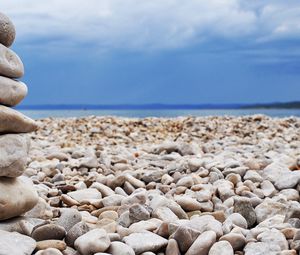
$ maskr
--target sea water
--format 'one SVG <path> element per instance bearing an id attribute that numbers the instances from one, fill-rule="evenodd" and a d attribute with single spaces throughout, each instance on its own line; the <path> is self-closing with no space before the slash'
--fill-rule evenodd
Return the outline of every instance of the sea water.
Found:
<path id="1" fill-rule="evenodd" d="M 225 116 L 223 115 L 232 116 L 241 116 L 257 114 L 263 114 L 272 117 L 292 117 L 290 116 L 300 117 L 300 109 L 238 109 L 228 110 L 230 109 L 222 110 L 218 109 L 210 110 L 205 109 L 201 110 L 168 110 L 162 109 L 164 110 L 21 110 L 21 112 L 30 117 L 34 119 L 38 119 L 50 117 L 56 118 L 79 117 L 92 116 L 90 115 L 99 116 L 110 116 L 131 117 L 135 118 L 156 117 L 168 117 L 191 116 Z"/>

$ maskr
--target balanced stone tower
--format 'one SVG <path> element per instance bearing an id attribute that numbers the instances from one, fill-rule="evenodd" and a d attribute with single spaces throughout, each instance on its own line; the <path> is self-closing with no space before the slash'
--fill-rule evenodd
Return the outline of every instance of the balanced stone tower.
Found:
<path id="1" fill-rule="evenodd" d="M 24 75 L 24 67 L 21 60 L 9 47 L 13 44 L 15 37 L 15 27 L 6 15 L 0 13 L 0 220 L 4 220 L 19 216 L 32 209 L 36 204 L 38 200 L 38 196 L 30 179 L 22 175 L 26 166 L 30 143 L 30 138 L 25 133 L 31 132 L 37 130 L 37 124 L 31 119 L 9 107 L 15 106 L 21 102 L 27 94 L 27 86 L 23 83 L 17 80 Z"/>

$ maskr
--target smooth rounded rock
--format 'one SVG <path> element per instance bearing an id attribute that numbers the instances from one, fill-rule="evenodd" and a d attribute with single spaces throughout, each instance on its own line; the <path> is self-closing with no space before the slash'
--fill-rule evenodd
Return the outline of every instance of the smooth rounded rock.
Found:
<path id="1" fill-rule="evenodd" d="M 103 219 L 98 221 L 96 227 L 99 228 L 103 229 L 108 233 L 115 233 L 116 231 L 117 224 L 116 221 L 115 221 L 111 219 Z"/>
<path id="2" fill-rule="evenodd" d="M 275 244 L 271 244 L 260 242 L 251 242 L 246 245 L 244 249 L 244 255 L 276 255 L 280 254 L 281 248 L 280 250 L 280 246 Z"/>
<path id="3" fill-rule="evenodd" d="M 0 133 L 26 133 L 35 131 L 38 127 L 35 121 L 18 112 L 17 111 L 7 107 L 3 106 L 0 105 Z"/>
<path id="4" fill-rule="evenodd" d="M 196 230 L 200 232 L 201 233 L 211 230 L 215 232 L 218 238 L 219 237 L 223 235 L 222 224 L 213 217 L 214 216 L 209 215 L 205 215 L 203 216 L 196 216 L 191 218 L 190 222 L 189 222 L 186 224 L 187 226 Z"/>
<path id="5" fill-rule="evenodd" d="M 234 233 L 231 232 L 231 233 L 225 235 L 220 238 L 220 241 L 228 241 L 231 245 L 231 247 L 235 250 L 243 250 L 241 249 L 245 246 L 246 240 L 246 239 L 242 234 Z"/>
<path id="6" fill-rule="evenodd" d="M 0 180 L 0 220 L 3 220 L 19 216 L 26 212 L 30 210 L 37 204 L 38 200 L 38 196 L 32 184 L 31 180 L 26 177 L 22 176 L 17 178 L 11 178 L 1 177 Z"/>
<path id="7" fill-rule="evenodd" d="M 63 255 L 58 249 L 54 248 L 49 248 L 45 250 L 38 251 L 35 255 Z"/>
<path id="8" fill-rule="evenodd" d="M 108 219 L 117 220 L 119 217 L 117 212 L 109 210 L 110 211 L 105 211 L 100 214 L 99 219 L 104 219 L 104 218 Z"/>
<path id="9" fill-rule="evenodd" d="M 229 215 L 223 224 L 230 224 L 230 223 L 234 226 L 238 226 L 238 227 L 246 229 L 248 225 L 247 226 L 247 222 L 246 220 L 241 214 L 237 213 L 232 213 L 234 214 Z"/>
<path id="10" fill-rule="evenodd" d="M 292 171 L 283 175 L 276 181 L 274 185 L 278 190 L 282 190 L 292 188 L 296 186 L 299 182 L 300 178 L 300 171 Z"/>
<path id="11" fill-rule="evenodd" d="M 234 251 L 231 245 L 228 241 L 220 241 L 213 244 L 213 245 L 209 251 L 208 255 L 234 255 Z"/>
<path id="12" fill-rule="evenodd" d="M 81 215 L 77 210 L 69 208 L 65 208 L 61 210 L 61 214 L 58 220 L 57 219 L 57 224 L 61 226 L 62 226 L 68 233 L 70 229 L 82 220 L 82 216 Z"/>
<path id="13" fill-rule="evenodd" d="M 10 47 L 13 43 L 15 39 L 16 33 L 15 28 L 13 24 L 9 18 L 4 14 L 2 13 L 0 13 L 0 43 L 7 47 Z"/>
<path id="14" fill-rule="evenodd" d="M 156 217 L 156 218 L 160 219 L 165 222 L 173 222 L 178 220 L 179 219 L 176 214 L 172 212 L 172 210 L 167 207 L 159 207 L 152 213 L 152 217 Z"/>
<path id="15" fill-rule="evenodd" d="M 115 195 L 115 192 L 109 187 L 103 184 L 98 182 L 94 182 L 90 187 L 91 188 L 95 188 L 100 191 L 103 197 L 112 196 L 110 195 Z"/>
<path id="16" fill-rule="evenodd" d="M 181 254 L 179 248 L 177 241 L 175 239 L 171 239 L 168 241 L 168 245 L 167 245 L 165 254 L 168 255 L 179 255 Z"/>
<path id="17" fill-rule="evenodd" d="M 106 197 L 102 199 L 102 203 L 105 207 L 110 206 L 120 206 L 122 201 L 124 198 L 124 196 L 116 194 L 112 195 Z"/>
<path id="18" fill-rule="evenodd" d="M 21 102 L 26 96 L 28 92 L 28 89 L 26 85 L 22 82 L 11 79 L 1 76 L 0 77 L 0 92 L 1 90 L 0 99 L 0 104 L 12 107 L 13 106 L 15 106 Z M 0 69 L 1 67 L 1 61 L 0 63 Z"/>
<path id="19" fill-rule="evenodd" d="M 74 249 L 70 247 L 68 247 L 62 252 L 63 254 L 64 255 L 79 255 L 79 253 Z"/>
<path id="20" fill-rule="evenodd" d="M 169 241 L 151 232 L 145 231 L 146 232 L 137 233 L 133 233 L 126 237 L 122 240 L 134 250 L 136 254 L 140 254 L 147 251 L 155 252 L 161 249 L 162 248 L 167 246 L 168 242 Z"/>
<path id="21" fill-rule="evenodd" d="M 67 246 L 64 241 L 58 240 L 45 240 L 43 241 L 38 241 L 36 245 L 36 250 L 45 250 L 49 248 L 54 248 L 60 251 L 66 250 Z"/>
<path id="22" fill-rule="evenodd" d="M 284 164 L 282 163 L 277 162 L 273 162 L 264 168 L 262 173 L 262 177 L 267 180 L 272 181 L 270 182 L 274 183 L 281 178 L 287 174 L 287 176 L 290 172 L 289 168 Z"/>
<path id="23" fill-rule="evenodd" d="M 88 225 L 84 222 L 80 222 L 76 224 L 67 232 L 67 234 L 65 240 L 68 246 L 73 247 L 74 247 L 74 242 L 75 244 L 76 239 L 85 234 L 90 230 Z"/>
<path id="24" fill-rule="evenodd" d="M 80 203 L 84 203 L 85 201 L 94 200 L 100 200 L 102 197 L 101 193 L 96 189 L 94 188 L 88 188 L 90 189 L 76 190 L 78 191 L 69 192 L 68 195 L 69 196 L 73 199 Z"/>
<path id="25" fill-rule="evenodd" d="M 129 228 L 130 231 L 135 232 L 143 232 L 144 230 L 153 231 L 159 228 L 159 227 L 162 223 L 161 220 L 153 218 L 146 221 L 142 221 L 132 224 Z"/>
<path id="26" fill-rule="evenodd" d="M 12 233 L 0 230 L 0 254 L 3 255 L 28 255 L 32 254 L 32 253 L 36 247 L 36 241 L 33 239 L 27 236 L 14 232 Z"/>
<path id="27" fill-rule="evenodd" d="M 270 218 L 275 215 L 281 215 L 285 216 L 286 215 L 288 211 L 288 207 L 287 205 L 280 202 L 277 202 L 271 199 L 267 198 L 262 202 L 262 203 L 257 206 L 256 205 L 255 211 L 257 218 L 257 222 L 260 223 L 269 218 Z"/>
<path id="28" fill-rule="evenodd" d="M 129 246 L 121 242 L 112 242 L 107 252 L 113 255 L 135 255 L 135 253 L 133 249 Z"/>
<path id="29" fill-rule="evenodd" d="M 216 233 L 212 231 L 207 231 L 203 233 L 194 241 L 194 242 L 185 254 L 188 255 L 207 255 L 209 251 L 212 246 L 216 241 Z"/>
<path id="30" fill-rule="evenodd" d="M 48 240 L 61 240 L 65 237 L 66 233 L 65 229 L 62 227 L 58 225 L 52 224 L 47 224 L 35 228 L 32 233 L 31 236 L 33 238 L 37 241 Z"/>
<path id="31" fill-rule="evenodd" d="M 153 211 L 154 211 L 159 207 L 168 207 L 172 212 L 176 214 L 179 219 L 188 219 L 188 217 L 186 213 L 179 204 L 177 204 L 174 200 L 166 198 L 167 197 L 161 196 L 155 196 L 150 202 L 150 206 Z"/>
<path id="32" fill-rule="evenodd" d="M 172 237 L 173 238 L 177 241 L 179 247 L 181 252 L 186 252 L 192 244 L 197 238 L 197 237 L 202 233 L 194 229 L 184 226 L 179 226 Z"/>
<path id="33" fill-rule="evenodd" d="M 272 230 L 268 230 L 262 233 L 257 236 L 257 240 L 263 242 L 263 243 L 274 244 L 280 246 L 281 250 L 287 250 L 289 249 L 289 245 L 288 242 L 282 232 L 276 229 L 270 229 Z"/>
<path id="34" fill-rule="evenodd" d="M 0 177 L 17 177 L 23 174 L 27 161 L 28 151 L 29 153 L 30 142 L 29 137 L 25 135 L 11 134 L 0 136 Z"/>
<path id="35" fill-rule="evenodd" d="M 74 245 L 77 250 L 83 255 L 93 255 L 93 254 L 106 251 L 110 245 L 110 240 L 105 230 L 101 229 L 95 229 L 81 236 L 76 240 Z"/>
<path id="36" fill-rule="evenodd" d="M 22 62 L 18 55 L 10 49 L 1 44 L 0 45 L 0 75 L 3 76 L 11 78 L 21 78 L 24 74 L 24 67 Z"/>
<path id="37" fill-rule="evenodd" d="M 183 197 L 178 197 L 176 198 L 176 202 L 186 211 L 192 211 L 201 210 L 202 207 L 200 203 L 195 199 L 188 196 L 181 196 Z"/>

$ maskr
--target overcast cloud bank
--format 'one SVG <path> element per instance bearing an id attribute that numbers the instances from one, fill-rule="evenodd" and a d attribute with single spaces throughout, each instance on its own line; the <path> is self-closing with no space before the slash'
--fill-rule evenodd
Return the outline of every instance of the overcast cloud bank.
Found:
<path id="1" fill-rule="evenodd" d="M 148 50 L 152 49 L 173 49 L 193 45 L 212 40 L 216 38 L 230 40 L 244 39 L 253 44 L 259 44 L 277 40 L 300 39 L 300 5 L 298 0 L 277 1 L 251 0 L 190 0 L 186 1 L 178 0 L 153 0 L 149 1 L 133 0 L 63 0 L 55 0 L 45 1 L 29 0 L 23 1 L 15 0 L 1 2 L 1 10 L 10 15 L 18 28 L 18 40 L 31 43 L 41 40 L 47 40 L 47 44 L 57 40 L 70 40 L 75 44 L 94 43 L 107 49 L 112 48 Z"/>

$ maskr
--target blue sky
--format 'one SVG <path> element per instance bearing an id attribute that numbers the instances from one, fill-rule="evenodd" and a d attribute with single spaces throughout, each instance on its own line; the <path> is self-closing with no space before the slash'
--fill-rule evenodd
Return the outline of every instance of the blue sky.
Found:
<path id="1" fill-rule="evenodd" d="M 22 58 L 26 69 L 26 74 L 23 80 L 28 84 L 29 94 L 22 104 L 133 104 L 156 103 L 176 104 L 227 103 L 246 103 L 300 100 L 300 0 L 271 1 L 259 0 L 163 0 L 62 0 L 39 1 L 35 0 L 11 0 L 1 3 L 1 11 L 7 14 L 15 23 L 17 31 L 17 38 L 13 48 Z"/>

